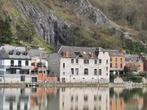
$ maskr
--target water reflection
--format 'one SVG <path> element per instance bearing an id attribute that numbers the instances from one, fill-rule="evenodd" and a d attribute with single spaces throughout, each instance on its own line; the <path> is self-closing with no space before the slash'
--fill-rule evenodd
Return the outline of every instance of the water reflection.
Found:
<path id="1" fill-rule="evenodd" d="M 65 88 L 67 89 L 64 88 L 60 89 L 60 110 L 109 110 L 109 89 L 107 88 Z"/>
<path id="2" fill-rule="evenodd" d="M 111 88 L 112 89 L 106 88 L 0 88 L 0 110 L 147 110 L 147 90 L 146 88 L 142 89 L 131 89 Z"/>

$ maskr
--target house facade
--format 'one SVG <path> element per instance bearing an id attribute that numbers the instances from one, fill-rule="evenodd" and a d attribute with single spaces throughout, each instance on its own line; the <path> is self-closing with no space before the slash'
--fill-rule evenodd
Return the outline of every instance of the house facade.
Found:
<path id="1" fill-rule="evenodd" d="M 47 80 L 48 65 L 48 62 L 47 57 L 48 57 L 47 53 L 44 53 L 46 52 L 42 49 L 36 48 L 38 49 L 30 49 L 28 52 L 31 58 L 31 73 L 35 75 L 37 75 L 38 82 L 43 82 Z"/>
<path id="2" fill-rule="evenodd" d="M 110 64 L 110 60 L 109 53 L 104 50 L 105 49 L 99 48 L 80 47 L 78 47 L 63 46 L 59 49 L 58 53 L 52 54 L 49 57 L 49 66 L 50 70 L 58 76 L 60 82 L 67 83 L 81 83 L 79 82 L 86 83 L 107 83 L 109 82 Z"/>
<path id="3" fill-rule="evenodd" d="M 31 59 L 27 52 L 26 48 L 24 47 L 15 47 L 7 45 L 0 47 L 0 79 L 1 83 L 26 83 L 37 82 L 37 80 L 35 76 L 33 75 L 31 75 Z"/>
<path id="4" fill-rule="evenodd" d="M 124 70 L 125 62 L 125 52 L 124 52 L 120 50 L 108 50 L 108 51 L 110 55 L 110 71 L 112 74 L 116 74 L 119 75 L 121 71 L 122 72 Z"/>
<path id="5" fill-rule="evenodd" d="M 126 56 L 125 54 L 126 59 L 125 63 L 126 61 L 125 67 L 132 71 L 139 73 L 143 72 L 144 70 L 144 64 L 142 58 L 141 59 L 140 55 L 133 55 L 127 54 Z"/>

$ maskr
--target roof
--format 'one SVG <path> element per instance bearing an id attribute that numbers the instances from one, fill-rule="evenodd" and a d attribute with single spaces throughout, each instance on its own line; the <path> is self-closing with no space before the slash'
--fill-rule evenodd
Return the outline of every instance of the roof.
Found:
<path id="1" fill-rule="evenodd" d="M 74 58 L 78 57 L 88 59 L 97 59 L 97 56 L 100 51 L 103 52 L 105 52 L 105 50 L 99 47 L 80 47 L 66 46 L 61 46 L 61 47 L 58 52 L 58 54 L 62 57 Z"/>
<path id="2" fill-rule="evenodd" d="M 38 57 L 47 58 L 48 57 L 47 53 L 44 53 L 46 52 L 38 48 L 36 49 L 30 49 L 28 52 L 31 57 Z"/>
<path id="3" fill-rule="evenodd" d="M 0 58 L 3 59 L 8 59 L 6 58 L 11 59 L 30 59 L 30 56 L 29 56 L 25 47 L 18 47 L 7 45 L 3 46 L 1 46 L 0 49 Z"/>
<path id="4" fill-rule="evenodd" d="M 125 56 L 125 52 L 124 52 L 120 50 L 109 50 L 111 49 L 107 50 L 108 51 L 110 56 Z"/>
<path id="5" fill-rule="evenodd" d="M 142 60 L 140 56 L 139 55 L 135 55 L 127 54 L 126 56 L 125 54 L 126 60 L 126 62 L 140 62 L 141 61 L 142 63 Z"/>

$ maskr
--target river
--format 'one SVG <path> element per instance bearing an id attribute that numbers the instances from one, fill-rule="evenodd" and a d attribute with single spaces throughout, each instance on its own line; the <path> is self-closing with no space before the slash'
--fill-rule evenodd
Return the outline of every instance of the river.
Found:
<path id="1" fill-rule="evenodd" d="M 0 110 L 147 110 L 147 88 L 137 89 L 129 89 L 117 88 L 89 87 L 84 87 L 78 88 L 80 87 L 76 88 L 0 88 Z"/>

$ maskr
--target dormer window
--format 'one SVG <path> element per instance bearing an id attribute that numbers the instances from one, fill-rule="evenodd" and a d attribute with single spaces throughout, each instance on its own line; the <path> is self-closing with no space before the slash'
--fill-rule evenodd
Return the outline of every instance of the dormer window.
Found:
<path id="1" fill-rule="evenodd" d="M 89 64 L 89 60 L 88 59 L 84 59 L 84 64 Z"/>
<path id="2" fill-rule="evenodd" d="M 11 50 L 10 52 L 9 50 L 9 55 L 13 55 L 14 51 L 15 50 Z"/>
<path id="3" fill-rule="evenodd" d="M 18 52 L 17 50 L 16 55 L 20 55 L 21 54 L 19 50 Z"/>
<path id="4" fill-rule="evenodd" d="M 21 53 L 26 56 L 27 55 L 29 54 L 25 51 L 26 52 Z"/>

